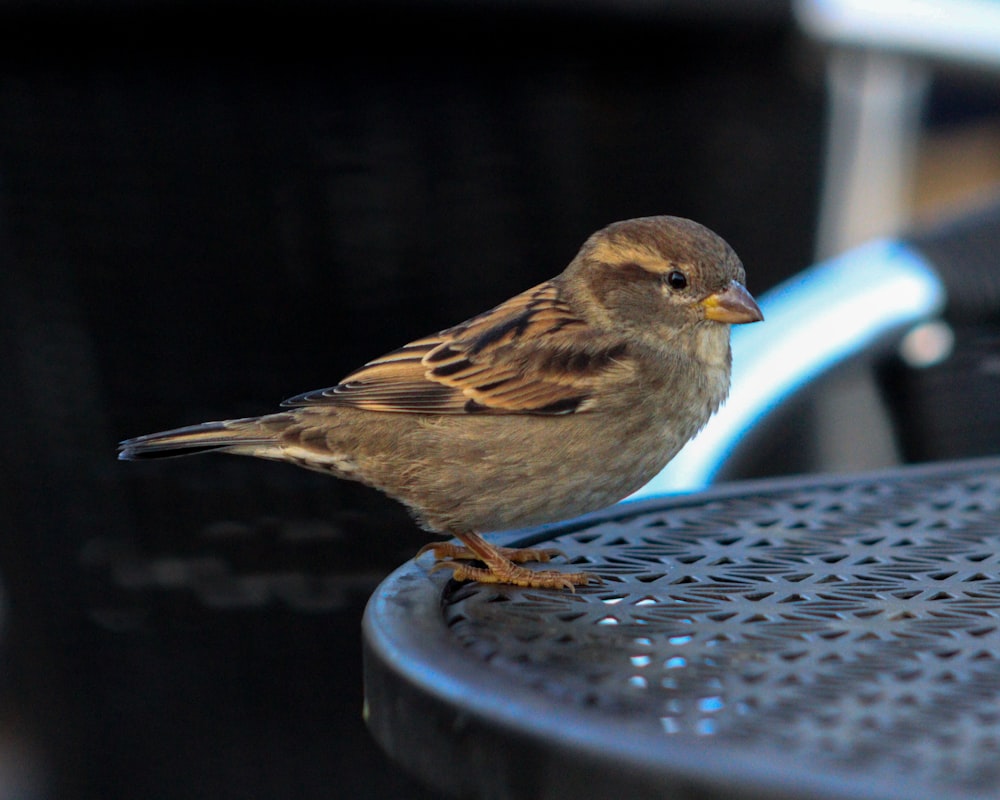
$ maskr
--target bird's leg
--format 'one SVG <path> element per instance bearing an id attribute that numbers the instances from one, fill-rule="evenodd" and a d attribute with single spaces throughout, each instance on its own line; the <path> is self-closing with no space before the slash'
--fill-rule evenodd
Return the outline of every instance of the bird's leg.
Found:
<path id="1" fill-rule="evenodd" d="M 547 562 L 556 557 L 566 555 L 561 551 L 554 548 L 519 548 L 492 546 L 501 555 L 514 563 L 541 562 Z M 435 560 L 482 560 L 481 556 L 469 547 L 449 542 L 430 543 L 422 547 L 417 554 L 418 558 L 428 552 L 433 552 Z"/>
<path id="2" fill-rule="evenodd" d="M 510 556 L 512 548 L 500 548 L 489 543 L 476 532 L 454 533 L 466 545 L 463 549 L 454 545 L 446 546 L 442 555 L 449 560 L 438 561 L 432 569 L 451 568 L 454 579 L 461 581 L 471 580 L 486 583 L 508 584 L 526 587 L 572 589 L 577 585 L 584 585 L 592 581 L 601 582 L 597 576 L 582 572 L 566 573 L 551 570 L 536 571 L 517 565 Z M 536 558 L 541 551 L 528 549 L 529 557 L 519 560 L 548 560 Z M 483 562 L 484 567 L 476 567 L 462 562 L 474 559 Z M 439 557 L 439 552 L 433 544 L 420 551 L 434 550 L 435 557 Z M 513 550 L 514 556 L 518 557 L 518 550 Z M 451 553 L 456 550 L 462 551 L 456 555 Z"/>

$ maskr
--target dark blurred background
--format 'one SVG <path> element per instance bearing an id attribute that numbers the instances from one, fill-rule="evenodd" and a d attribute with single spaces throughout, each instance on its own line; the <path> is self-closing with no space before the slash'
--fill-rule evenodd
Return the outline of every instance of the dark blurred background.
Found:
<path id="1" fill-rule="evenodd" d="M 589 233 L 613 220 L 662 212 L 696 218 L 722 234 L 745 260 L 751 289 L 758 294 L 813 262 L 824 131 L 823 50 L 801 35 L 787 2 L 559 3 L 182 4 L 0 2 L 0 427 L 5 453 L 0 505 L 0 571 L 5 599 L 0 674 L 0 798 L 429 798 L 378 751 L 363 727 L 359 625 L 364 604 L 377 582 L 427 540 L 398 508 L 370 490 L 284 466 L 225 457 L 126 465 L 114 460 L 117 439 L 183 424 L 267 412 L 288 395 L 330 385 L 372 356 L 478 312 L 560 271 Z"/>

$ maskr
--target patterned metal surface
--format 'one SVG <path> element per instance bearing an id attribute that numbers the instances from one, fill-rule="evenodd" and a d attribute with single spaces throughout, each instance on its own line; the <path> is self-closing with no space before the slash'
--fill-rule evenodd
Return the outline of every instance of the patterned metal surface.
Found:
<path id="1" fill-rule="evenodd" d="M 1000 464 L 992 461 L 941 471 L 902 471 L 897 478 L 874 477 L 710 497 L 651 509 L 648 504 L 552 539 L 572 563 L 602 575 L 605 584 L 569 593 L 451 584 L 443 608 L 446 624 L 468 657 L 559 703 L 628 718 L 668 742 L 693 738 L 761 748 L 826 768 L 887 781 L 902 777 L 949 795 L 1000 796 Z"/>

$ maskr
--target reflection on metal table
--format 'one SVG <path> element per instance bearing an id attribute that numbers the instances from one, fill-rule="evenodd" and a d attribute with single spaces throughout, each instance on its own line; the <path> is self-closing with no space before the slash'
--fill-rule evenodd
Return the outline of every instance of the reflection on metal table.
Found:
<path id="1" fill-rule="evenodd" d="M 562 549 L 570 563 L 601 575 L 605 583 L 571 593 L 456 583 L 411 561 L 384 581 L 369 603 L 364 623 L 367 720 L 371 731 L 390 755 L 433 787 L 464 797 L 514 798 L 661 797 L 961 798 L 1000 797 L 1000 458 L 896 469 L 863 475 L 762 481 L 724 486 L 697 495 L 636 502 L 503 542 L 525 545 L 543 542 Z"/>

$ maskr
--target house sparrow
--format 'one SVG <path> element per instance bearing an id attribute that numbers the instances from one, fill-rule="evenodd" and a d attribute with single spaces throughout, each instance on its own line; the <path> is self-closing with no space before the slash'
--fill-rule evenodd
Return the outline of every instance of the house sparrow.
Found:
<path id="1" fill-rule="evenodd" d="M 330 388 L 298 395 L 281 403 L 287 410 L 260 417 L 209 422 L 122 441 L 118 458 L 135 459 L 216 451 L 283 461 L 371 485 L 405 504 L 425 530 L 455 536 L 462 544 L 429 544 L 439 567 L 451 568 L 455 579 L 549 588 L 572 588 L 596 578 L 585 572 L 538 571 L 519 565 L 527 561 L 548 561 L 557 550 L 497 548 L 479 533 L 556 521 L 605 507 L 629 495 L 650 480 L 707 421 L 728 393 L 730 373 L 729 325 L 761 321 L 762 312 L 744 287 L 744 266 L 729 245 L 704 226 L 684 218 L 657 216 L 616 222 L 590 236 L 562 274 L 454 327 L 410 343 L 366 364 Z"/>

